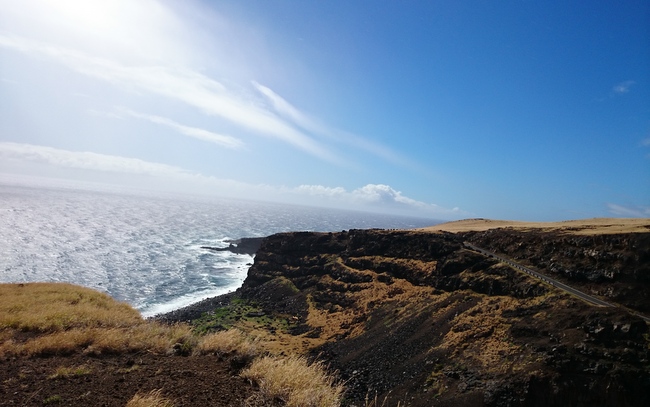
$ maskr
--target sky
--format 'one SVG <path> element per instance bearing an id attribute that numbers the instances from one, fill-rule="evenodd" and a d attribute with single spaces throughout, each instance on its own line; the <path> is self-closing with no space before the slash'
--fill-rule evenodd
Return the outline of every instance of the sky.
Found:
<path id="1" fill-rule="evenodd" d="M 650 3 L 646 1 L 444 1 L 124 0 L 0 0 L 0 182 L 30 179 L 63 180 L 190 195 L 208 195 L 419 216 L 442 220 L 481 218 L 550 221 L 598 217 L 650 217 Z"/>

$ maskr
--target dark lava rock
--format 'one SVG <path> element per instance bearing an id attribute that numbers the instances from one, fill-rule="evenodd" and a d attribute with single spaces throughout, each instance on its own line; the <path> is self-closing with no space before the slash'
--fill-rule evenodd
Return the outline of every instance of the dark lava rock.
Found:
<path id="1" fill-rule="evenodd" d="M 254 255 L 258 251 L 261 244 L 264 238 L 260 237 L 261 238 L 243 238 L 231 241 L 229 241 L 229 246 L 225 248 L 220 248 L 208 246 L 203 246 L 200 248 L 214 251 L 229 251 L 233 253 L 240 254 L 245 254 Z"/>
<path id="2" fill-rule="evenodd" d="M 370 230 L 353 230 L 336 233 L 281 233 L 263 239 L 244 283 L 234 296 L 259 304 L 264 313 L 297 320 L 288 331 L 300 341 L 321 340 L 317 346 L 303 350 L 322 360 L 347 384 L 346 405 L 362 405 L 377 394 L 378 405 L 441 406 L 650 406 L 650 345 L 647 323 L 623 309 L 591 306 L 509 266 L 463 247 L 464 240 L 556 275 L 588 291 L 607 292 L 609 297 L 640 311 L 649 306 L 650 234 L 589 237 L 503 230 L 457 234 Z M 219 299 L 193 309 L 176 311 L 177 320 L 189 319 Z M 313 326 L 307 322 L 314 309 L 327 325 Z M 491 364 L 484 363 L 483 353 L 499 355 Z M 365 297 L 377 292 L 386 293 L 383 297 L 365 301 Z M 352 316 L 338 326 L 342 314 Z"/>

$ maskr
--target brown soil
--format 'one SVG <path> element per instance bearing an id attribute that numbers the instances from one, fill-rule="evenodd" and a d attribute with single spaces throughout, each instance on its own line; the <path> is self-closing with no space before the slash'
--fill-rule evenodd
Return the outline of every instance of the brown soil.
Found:
<path id="1" fill-rule="evenodd" d="M 124 406 L 137 393 L 145 394 L 153 390 L 162 389 L 162 396 L 172 401 L 176 407 L 185 406 L 244 406 L 246 400 L 256 392 L 250 385 L 231 371 L 228 363 L 211 356 L 191 357 L 154 355 L 145 353 L 95 357 L 80 354 L 62 357 L 32 358 L 9 358 L 1 361 L 0 378 L 0 406 L 38 406 L 49 405 L 72 406 Z M 81 368 L 80 373 L 58 378 L 53 377 L 60 367 Z"/>

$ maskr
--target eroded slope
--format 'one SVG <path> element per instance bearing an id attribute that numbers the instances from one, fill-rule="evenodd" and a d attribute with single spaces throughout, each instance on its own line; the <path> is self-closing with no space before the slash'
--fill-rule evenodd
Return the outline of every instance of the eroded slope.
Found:
<path id="1" fill-rule="evenodd" d="M 412 405 L 645 405 L 648 401 L 647 389 L 650 384 L 646 323 L 621 309 L 593 307 L 495 261 L 463 248 L 461 235 L 372 230 L 353 230 L 339 233 L 291 233 L 275 235 L 265 239 L 246 280 L 236 295 L 258 304 L 265 312 L 292 322 L 291 329 L 270 333 L 280 344 L 326 358 L 348 384 L 351 403 L 378 392 L 380 400 L 387 396 L 391 402 L 405 401 Z"/>

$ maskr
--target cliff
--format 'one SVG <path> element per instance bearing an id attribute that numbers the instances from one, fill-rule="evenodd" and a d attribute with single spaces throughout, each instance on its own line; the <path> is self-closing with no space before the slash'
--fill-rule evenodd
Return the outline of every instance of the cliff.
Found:
<path id="1" fill-rule="evenodd" d="M 347 387 L 346 405 L 368 405 L 367 398 L 379 400 L 377 405 L 442 406 L 644 406 L 650 404 L 650 338 L 645 320 L 634 314 L 648 310 L 648 278 L 650 235 L 643 228 L 627 234 L 617 223 L 617 233 L 585 233 L 584 227 L 578 234 L 556 228 L 506 227 L 449 233 L 438 230 L 403 231 L 353 230 L 336 233 L 280 233 L 263 239 L 243 286 L 232 294 L 208 300 L 160 318 L 169 321 L 191 321 L 199 332 L 237 327 L 263 339 L 273 353 L 303 353 L 324 361 L 337 371 Z M 468 248 L 465 241 L 525 265 L 614 304 L 610 307 L 597 307 L 499 261 Z"/>
<path id="2" fill-rule="evenodd" d="M 623 309 L 592 306 L 512 268 L 462 246 L 464 239 L 502 252 L 558 274 L 567 274 L 569 282 L 586 281 L 585 287 L 614 281 L 611 298 L 636 309 L 645 309 L 647 292 L 647 233 L 635 237 L 602 235 L 596 239 L 545 236 L 533 231 L 528 235 L 502 235 L 496 240 L 487 233 L 459 234 L 372 230 L 355 230 L 337 233 L 287 233 L 270 236 L 263 241 L 242 288 L 234 295 L 257 306 L 267 315 L 287 320 L 286 329 L 271 328 L 269 336 L 281 344 L 326 360 L 347 383 L 349 404 L 377 395 L 389 405 L 396 405 L 398 401 L 413 406 L 447 405 L 536 406 L 648 405 L 650 384 L 649 345 L 646 322 Z"/>

